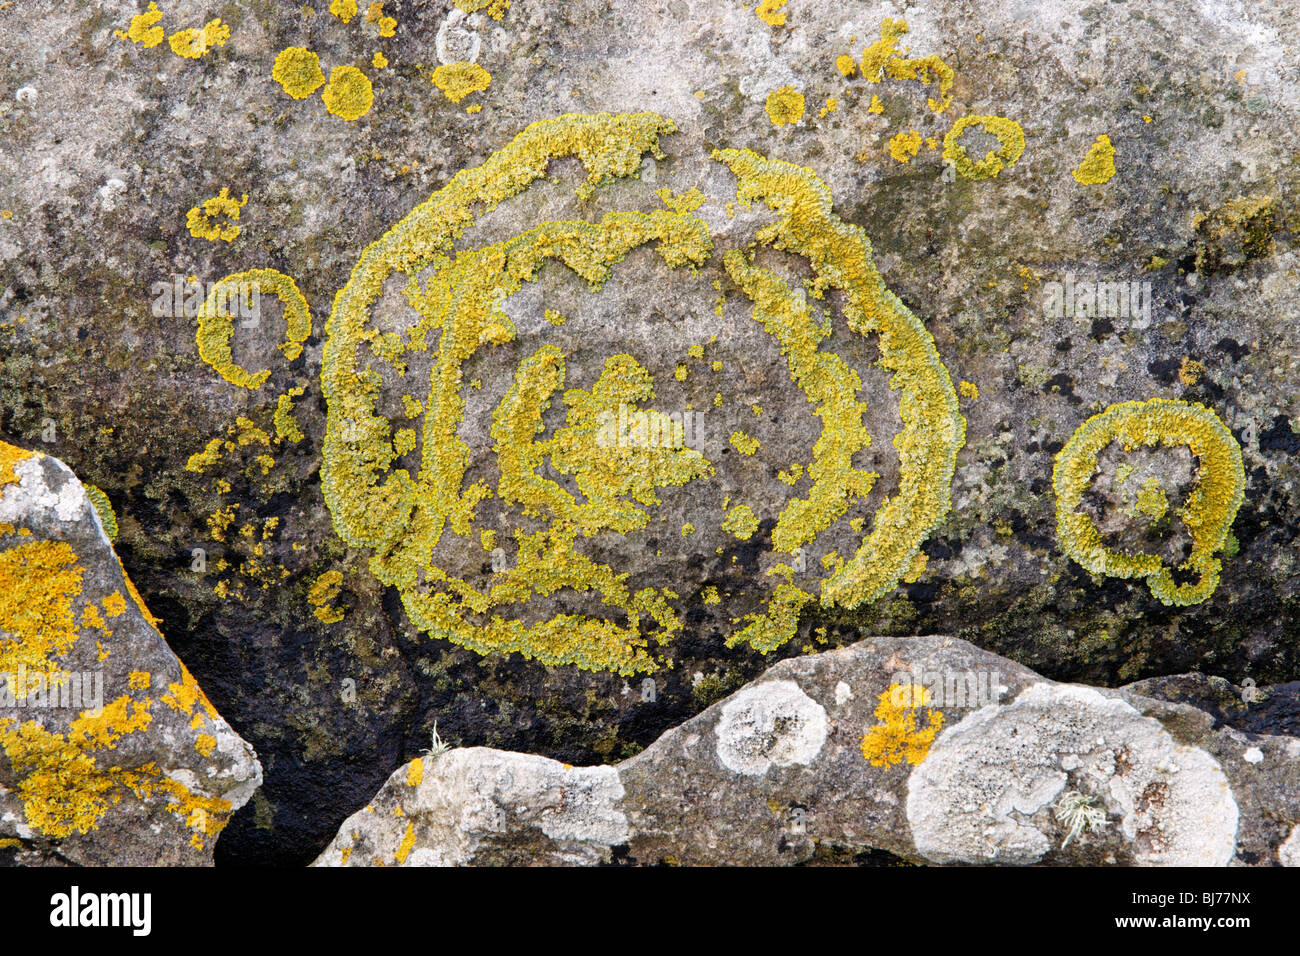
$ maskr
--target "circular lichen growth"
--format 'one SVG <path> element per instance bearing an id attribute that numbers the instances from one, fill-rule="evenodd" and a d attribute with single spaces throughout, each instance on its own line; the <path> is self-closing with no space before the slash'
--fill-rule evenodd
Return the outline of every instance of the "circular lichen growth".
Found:
<path id="1" fill-rule="evenodd" d="M 1004 169 L 1015 163 L 1023 152 L 1026 142 L 1023 128 L 1013 120 L 996 116 L 967 115 L 958 120 L 944 137 L 943 157 L 954 164 L 957 171 L 968 178 L 978 180 L 994 178 Z M 972 161 L 966 150 L 959 142 L 961 135 L 972 126 L 980 126 L 998 139 L 1000 145 L 997 150 L 989 150 L 981 161 Z"/>
<path id="2" fill-rule="evenodd" d="M 805 96 L 792 86 L 787 85 L 769 93 L 766 99 L 765 107 L 768 117 L 775 126 L 793 125 L 801 121 L 805 112 Z"/>
<path id="3" fill-rule="evenodd" d="M 273 65 L 272 76 L 288 95 L 296 99 L 302 99 L 309 96 L 325 83 L 325 78 L 321 69 L 317 54 L 304 48 L 291 46 L 283 50 L 277 55 Z"/>
<path id="4" fill-rule="evenodd" d="M 288 327 L 285 341 L 277 346 L 291 362 L 301 354 L 303 344 L 311 334 L 312 322 L 308 303 L 292 278 L 274 269 L 254 269 L 229 275 L 215 283 L 199 311 L 196 338 L 200 356 L 231 384 L 250 389 L 258 389 L 271 374 L 269 368 L 252 373 L 235 363 L 231 350 L 234 322 L 230 312 L 231 303 L 242 300 L 241 306 L 253 302 L 260 309 L 260 297 L 263 292 L 275 295 L 283 303 L 285 319 Z"/>
<path id="5" fill-rule="evenodd" d="M 331 70 L 328 84 L 321 95 L 328 111 L 348 121 L 355 121 L 368 112 L 373 104 L 373 89 L 370 79 L 359 69 L 352 66 L 339 66 Z"/>
<path id="6" fill-rule="evenodd" d="M 1162 399 L 1115 404 L 1083 424 L 1057 456 L 1053 472 L 1059 542 L 1071 558 L 1092 573 L 1124 578 L 1145 577 L 1153 595 L 1166 605 L 1189 605 L 1205 601 L 1217 588 L 1221 565 L 1215 554 L 1224 548 L 1231 525 L 1244 498 L 1245 478 L 1240 447 L 1233 435 L 1213 411 L 1201 405 Z M 1078 510 L 1098 470 L 1099 455 L 1113 442 L 1119 442 L 1126 453 L 1145 446 L 1188 447 L 1199 463 L 1195 487 L 1178 514 L 1192 539 L 1191 553 L 1175 570 L 1194 579 L 1180 584 L 1159 555 L 1108 549 L 1094 519 Z M 1169 504 L 1153 485 L 1147 485 L 1135 511 L 1157 519 L 1164 516 Z"/>

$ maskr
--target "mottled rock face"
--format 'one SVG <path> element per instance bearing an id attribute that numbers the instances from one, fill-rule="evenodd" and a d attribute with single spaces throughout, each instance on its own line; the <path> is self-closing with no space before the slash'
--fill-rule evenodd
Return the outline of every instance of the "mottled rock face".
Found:
<path id="1" fill-rule="evenodd" d="M 653 743 L 644 753 L 611 767 L 573 768 L 537 757 L 474 747 L 423 757 L 396 772 L 366 808 L 347 820 L 317 865 L 462 865 L 493 862 L 588 864 L 595 862 L 765 865 L 858 861 L 940 864 L 1203 866 L 1295 864 L 1295 840 L 1290 823 L 1300 810 L 1300 738 L 1246 734 L 1218 725 L 1205 711 L 1132 692 L 1057 683 L 952 637 L 870 639 L 837 651 L 786 661 Z"/>
<path id="2" fill-rule="evenodd" d="M 7 862 L 94 865 L 210 865 L 216 837 L 262 781 L 262 770 L 251 748 L 223 720 L 184 665 L 174 656 L 112 550 L 104 528 L 112 513 L 98 514 L 79 479 L 59 460 L 0 443 L 0 853 Z"/>
<path id="3" fill-rule="evenodd" d="M 603 2 L 388 3 L 382 10 L 234 3 L 158 3 L 18 3 L 0 12 L 0 134 L 0 437 L 64 459 L 117 510 L 119 553 L 212 702 L 266 759 L 268 782 L 221 840 L 228 860 L 306 862 L 426 740 L 435 718 L 449 739 L 585 764 L 625 760 L 782 658 L 882 634 L 952 632 L 1054 678 L 1107 685 L 1200 669 L 1238 685 L 1297 679 L 1295 367 L 1297 130 L 1296 25 L 1289 4 L 922 3 L 905 11 L 805 0 L 760 18 L 752 4 Z M 794 705 L 736 716 L 752 733 L 732 760 L 792 772 L 763 722 L 812 722 Z M 242 281 L 259 283 L 259 305 L 221 321 L 214 310 Z M 561 123 L 547 146 L 535 131 L 569 114 L 626 118 Z M 1295 719 L 1277 697 L 1250 712 L 1263 721 Z M 1124 423 L 1097 417 L 1129 402 L 1143 411 Z M 742 154 L 794 166 L 771 178 Z"/>

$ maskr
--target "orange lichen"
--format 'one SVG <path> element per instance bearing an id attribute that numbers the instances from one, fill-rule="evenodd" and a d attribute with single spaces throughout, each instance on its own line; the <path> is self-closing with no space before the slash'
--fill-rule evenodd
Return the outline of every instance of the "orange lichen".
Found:
<path id="1" fill-rule="evenodd" d="M 919 728 L 917 718 L 921 709 L 930 703 L 930 691 L 923 686 L 912 684 L 895 684 L 879 695 L 874 715 L 880 723 L 868 729 L 861 740 L 860 747 L 863 757 L 874 767 L 888 767 L 904 762 L 915 765 L 924 759 L 944 721 L 944 715 L 938 710 L 927 710 L 927 727 L 923 730 Z"/>

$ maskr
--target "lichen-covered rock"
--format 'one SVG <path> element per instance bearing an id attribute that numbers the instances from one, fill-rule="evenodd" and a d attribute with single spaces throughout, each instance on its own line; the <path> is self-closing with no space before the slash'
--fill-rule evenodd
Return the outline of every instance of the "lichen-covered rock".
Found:
<path id="1" fill-rule="evenodd" d="M 1290 865 L 1296 861 L 1294 822 L 1300 818 L 1300 738 L 1240 733 L 1192 706 L 1145 697 L 1129 689 L 1105 690 L 1047 681 L 1027 669 L 953 638 L 875 638 L 835 651 L 778 663 L 756 681 L 665 734 L 638 756 L 611 767 L 573 769 L 538 757 L 474 748 L 423 758 L 394 774 L 369 807 L 349 819 L 318 863 L 393 864 L 504 862 L 747 864 L 873 862 L 1167 866 Z"/>
<path id="2" fill-rule="evenodd" d="M 465 748 L 416 759 L 394 773 L 369 805 L 346 820 L 335 839 L 314 864 L 321 866 L 403 865 L 408 866 L 489 865 L 585 865 L 609 860 L 611 847 L 626 843 L 629 835 L 627 820 L 619 804 L 625 794 L 616 769 L 609 767 L 574 768 L 547 758 L 480 748 Z"/>
<path id="3" fill-rule="evenodd" d="M 199 683 L 265 758 L 269 779 L 226 831 L 217 853 L 234 862 L 306 863 L 427 739 L 435 715 L 450 739 L 586 764 L 623 761 L 781 659 L 884 634 L 953 633 L 1053 678 L 1107 686 L 1196 670 L 1239 686 L 1300 679 L 1300 408 L 1296 399 L 1300 161 L 1299 27 L 1290 0 L 1243 3 L 923 0 L 903 5 L 711 0 L 448 0 L 371 6 L 163 0 L 29 0 L 0 11 L 0 438 L 62 457 L 116 511 L 117 549 Z M 225 293 L 262 281 L 259 309 L 219 317 Z M 1280 692 L 1250 719 L 1296 721 Z"/>
<path id="4" fill-rule="evenodd" d="M 217 835 L 263 780 L 253 749 L 222 719 L 183 664 L 175 657 L 117 558 L 84 486 L 62 461 L 0 442 L 0 860 L 27 865 L 210 865 Z"/>

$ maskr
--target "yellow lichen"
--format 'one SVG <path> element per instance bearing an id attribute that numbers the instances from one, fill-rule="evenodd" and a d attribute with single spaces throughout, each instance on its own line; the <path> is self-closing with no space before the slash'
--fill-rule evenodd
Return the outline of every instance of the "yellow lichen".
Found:
<path id="1" fill-rule="evenodd" d="M 927 86 L 936 78 L 939 84 L 940 99 L 928 98 L 928 107 L 937 114 L 943 112 L 952 102 L 951 91 L 955 83 L 955 72 L 940 58 L 933 54 L 916 58 L 903 57 L 898 50 L 898 40 L 908 32 L 909 26 L 901 19 L 885 18 L 882 23 L 880 39 L 864 50 L 861 63 L 862 76 L 870 83 L 881 83 L 886 75 L 895 80 L 918 80 Z"/>
<path id="2" fill-rule="evenodd" d="M 87 495 L 99 518 L 107 536 L 110 541 L 115 540 L 119 530 L 115 513 L 109 500 L 103 491 L 96 486 L 91 484 L 84 485 Z"/>
<path id="3" fill-rule="evenodd" d="M 341 588 L 343 577 L 342 572 L 336 569 L 332 569 L 318 576 L 309 589 L 307 599 L 313 607 L 315 616 L 324 623 L 334 623 L 343 619 L 345 613 L 332 605 Z"/>
<path id="4" fill-rule="evenodd" d="M 927 709 L 927 727 L 923 730 L 919 728 L 917 719 L 920 709 L 930 704 L 930 691 L 923 686 L 914 684 L 895 684 L 879 695 L 874 715 L 880 723 L 868 729 L 861 740 L 860 747 L 863 757 L 874 767 L 888 767 L 905 762 L 916 766 L 924 759 L 944 721 L 944 716 L 941 711 Z"/>
<path id="5" fill-rule="evenodd" d="M 368 113 L 373 104 L 373 89 L 370 79 L 360 70 L 352 65 L 334 67 L 331 71 L 328 83 L 322 93 L 322 99 L 328 111 L 348 121 L 354 121 Z"/>
<path id="6" fill-rule="evenodd" d="M 973 383 L 964 380 L 959 383 L 958 389 L 962 397 L 972 400 L 978 399 L 980 396 L 979 388 Z"/>
<path id="7" fill-rule="evenodd" d="M 898 133 L 889 140 L 889 151 L 891 156 L 900 163 L 907 164 L 918 153 L 922 138 L 918 131 L 911 131 Z"/>
<path id="8" fill-rule="evenodd" d="M 317 54 L 304 48 L 291 46 L 278 53 L 273 64 L 272 77 L 291 98 L 302 99 L 309 96 L 325 83 L 325 78 L 320 66 Z"/>
<path id="9" fill-rule="evenodd" d="M 836 58 L 835 64 L 837 69 L 844 77 L 849 78 L 853 76 L 857 71 L 857 63 L 853 57 L 844 53 Z"/>
<path id="10" fill-rule="evenodd" d="M 161 26 L 157 25 L 162 16 L 156 2 L 149 2 L 146 12 L 133 16 L 126 32 L 119 30 L 114 31 L 116 37 L 123 39 L 127 39 L 146 48 L 151 48 L 160 44 L 164 40 L 165 32 Z"/>
<path id="11" fill-rule="evenodd" d="M 1124 578 L 1145 577 L 1153 595 L 1166 605 L 1191 605 L 1208 599 L 1217 587 L 1221 565 L 1216 553 L 1224 548 L 1230 528 L 1243 499 L 1245 479 L 1240 447 L 1231 433 L 1213 411 L 1201 405 L 1163 399 L 1115 404 L 1083 424 L 1056 457 L 1053 474 L 1059 542 L 1068 555 L 1090 572 Z M 1089 516 L 1077 511 L 1098 469 L 1099 456 L 1113 442 L 1119 442 L 1125 452 L 1144 447 L 1188 447 L 1199 462 L 1195 487 L 1178 513 L 1192 540 L 1191 552 L 1176 570 L 1195 579 L 1179 584 L 1159 555 L 1108 550 L 1100 530 Z M 1145 508 L 1150 517 L 1161 510 L 1158 498 L 1148 490 Z"/>
<path id="12" fill-rule="evenodd" d="M 231 297 L 245 293 L 251 286 L 259 296 L 264 293 L 274 295 L 282 302 L 287 329 L 286 338 L 278 347 L 290 362 L 302 353 L 302 344 L 311 336 L 312 322 L 309 306 L 293 279 L 274 269 L 254 269 L 229 275 L 215 283 L 199 312 L 196 339 L 200 356 L 230 384 L 254 390 L 260 387 L 271 374 L 269 368 L 251 373 L 235 363 L 231 350 L 234 325 L 229 309 Z M 192 458 L 186 466 L 214 463 L 215 449 L 212 441 L 199 459 Z"/>
<path id="13" fill-rule="evenodd" d="M 714 153 L 738 177 L 738 198 L 749 203 L 762 199 L 781 217 L 762 233 L 763 240 L 782 250 L 807 257 L 815 274 L 814 289 L 839 288 L 847 294 L 843 310 L 849 329 L 859 335 L 878 335 L 882 365 L 893 373 L 890 386 L 901 391 L 899 406 L 904 428 L 894 440 L 901 464 L 897 493 L 878 507 L 874 527 L 854 556 L 822 582 L 821 604 L 854 607 L 877 598 L 895 586 L 909 567 L 923 540 L 949 510 L 956 454 L 964 442 L 965 426 L 950 379 L 925 328 L 884 286 L 872 262 L 870 243 L 861 230 L 835 217 L 825 185 L 809 169 L 763 158 L 747 150 L 724 150 Z M 776 274 L 748 263 L 740 250 L 730 250 L 723 261 L 734 282 L 755 302 L 754 316 L 780 343 L 794 380 L 819 407 L 824 426 L 807 473 L 813 482 L 808 498 L 791 501 L 778 518 L 772 537 L 774 551 L 788 553 L 809 543 L 820 531 L 845 515 L 854 500 L 868 495 L 877 475 L 853 468 L 852 457 L 871 442 L 862 424 L 866 406 L 855 398 L 862 381 L 841 359 L 816 347 L 830 332 L 817 323 L 809 306 Z M 779 607 L 785 626 L 774 630 L 794 635 L 790 608 L 803 605 L 790 584 Z M 765 642 L 774 631 L 760 629 Z"/>
<path id="14" fill-rule="evenodd" d="M 491 76 L 489 72 L 476 64 L 462 61 L 438 66 L 433 72 L 432 81 L 442 92 L 447 99 L 454 103 L 458 103 L 470 94 L 485 90 L 490 86 Z"/>
<path id="15" fill-rule="evenodd" d="M 375 69 L 381 69 L 386 68 L 389 64 L 389 62 L 382 52 L 377 51 L 374 54 L 371 61 L 372 65 Z"/>
<path id="16" fill-rule="evenodd" d="M 741 454 L 749 456 L 754 454 L 760 446 L 760 442 L 742 430 L 737 430 L 732 432 L 729 439 L 730 444 L 738 450 Z"/>
<path id="17" fill-rule="evenodd" d="M 305 437 L 299 426 L 294 414 L 294 398 L 301 396 L 305 390 L 305 385 L 290 389 L 278 397 L 276 409 L 274 413 L 273 420 L 277 436 L 280 440 L 295 443 L 302 441 Z"/>
<path id="18" fill-rule="evenodd" d="M 787 14 L 783 9 L 787 4 L 788 0 L 763 0 L 754 10 L 759 18 L 770 25 L 781 26 L 786 23 Z"/>
<path id="19" fill-rule="evenodd" d="M 240 201 L 230 197 L 228 187 L 223 187 L 218 195 L 208 199 L 187 211 L 186 222 L 188 230 L 192 236 L 212 241 L 232 241 L 240 234 L 241 228 L 239 222 L 241 210 L 248 200 L 246 193 Z M 223 224 L 214 222 L 214 217 L 225 216 L 229 221 Z"/>
<path id="20" fill-rule="evenodd" d="M 358 6 L 356 0 L 332 0 L 329 7 L 329 12 L 345 24 L 349 23 L 356 15 L 358 11 Z"/>
<path id="21" fill-rule="evenodd" d="M 968 115 L 959 119 L 944 137 L 943 157 L 953 163 L 957 171 L 968 178 L 978 180 L 996 177 L 1002 170 L 1014 164 L 1023 152 L 1025 145 L 1024 131 L 1018 123 L 1006 118 L 995 116 Z M 967 129 L 977 125 L 996 137 L 1000 144 L 998 150 L 989 150 L 983 159 L 977 162 L 972 160 L 958 140 Z"/>
<path id="22" fill-rule="evenodd" d="M 413 787 L 418 787 L 422 783 L 424 774 L 424 764 L 421 759 L 417 758 L 411 761 L 408 766 L 407 781 L 407 785 Z"/>
<path id="23" fill-rule="evenodd" d="M 377 26 L 381 37 L 388 38 L 395 35 L 396 22 L 394 18 L 383 15 L 384 0 L 373 0 L 366 12 L 365 21 Z"/>
<path id="24" fill-rule="evenodd" d="M 740 540 L 749 540 L 758 529 L 759 521 L 749 506 L 741 504 L 731 509 L 722 523 L 722 529 Z"/>
<path id="25" fill-rule="evenodd" d="M 1073 177 L 1081 184 L 1099 184 L 1107 182 L 1116 174 L 1115 160 L 1116 151 L 1107 135 L 1103 134 L 1098 136 L 1095 142 L 1090 147 L 1083 161 L 1072 172 Z"/>
<path id="26" fill-rule="evenodd" d="M 768 93 L 765 104 L 765 110 L 771 122 L 778 127 L 797 124 L 802 120 L 805 112 L 805 96 L 792 86 L 788 85 Z"/>
<path id="27" fill-rule="evenodd" d="M 511 0 L 455 0 L 455 5 L 467 13 L 472 13 L 486 8 L 487 14 L 497 21 L 501 20 L 510 7 Z"/>
<path id="28" fill-rule="evenodd" d="M 193 28 L 185 29 L 171 35 L 168 39 L 171 50 L 177 55 L 185 58 L 196 59 L 203 57 L 211 48 L 224 46 L 231 34 L 230 27 L 222 22 L 219 17 L 210 21 L 201 28 Z"/>

